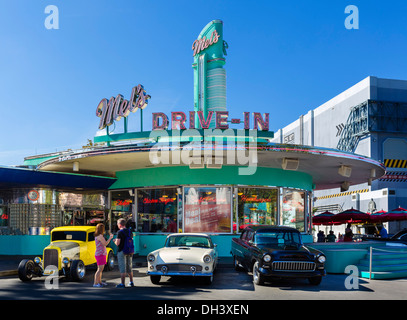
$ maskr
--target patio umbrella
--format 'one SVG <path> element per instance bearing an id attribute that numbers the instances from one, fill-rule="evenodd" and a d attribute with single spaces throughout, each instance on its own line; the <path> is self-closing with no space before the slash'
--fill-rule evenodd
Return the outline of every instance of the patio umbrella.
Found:
<path id="1" fill-rule="evenodd" d="M 386 222 L 387 216 L 387 212 L 383 210 L 381 210 L 370 214 L 370 221 L 374 223 L 377 223 Z"/>
<path id="2" fill-rule="evenodd" d="M 396 221 L 407 220 L 407 209 L 405 209 L 399 206 L 399 207 L 390 211 L 386 213 L 388 221 Z"/>
<path id="3" fill-rule="evenodd" d="M 336 215 L 328 211 L 326 211 L 322 213 L 313 217 L 312 220 L 312 224 L 315 225 L 330 225 L 334 224 L 332 220 L 333 216 L 335 216 Z"/>
<path id="4" fill-rule="evenodd" d="M 333 219 L 334 222 L 342 224 L 347 223 L 359 223 L 366 222 L 370 220 L 370 215 L 368 214 L 352 208 L 339 213 L 334 216 Z"/>

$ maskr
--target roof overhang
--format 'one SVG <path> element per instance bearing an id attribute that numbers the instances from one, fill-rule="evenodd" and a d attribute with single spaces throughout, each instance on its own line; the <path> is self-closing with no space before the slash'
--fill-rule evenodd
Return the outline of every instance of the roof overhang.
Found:
<path id="1" fill-rule="evenodd" d="M 35 187 L 50 187 L 58 189 L 71 190 L 107 190 L 116 180 L 116 178 L 87 175 L 88 174 L 79 174 L 63 172 L 53 172 L 11 167 L 0 167 L 0 189 L 12 188 Z"/>
<path id="2" fill-rule="evenodd" d="M 298 166 L 295 170 L 311 175 L 316 189 L 325 189 L 341 187 L 345 181 L 350 185 L 356 185 L 380 178 L 386 172 L 383 164 L 370 158 L 333 149 L 317 148 L 306 146 L 267 143 L 256 147 L 256 154 L 255 165 L 260 167 L 275 168 L 283 170 L 283 158 L 297 161 Z M 39 165 L 40 170 L 67 172 L 73 172 L 74 162 L 77 162 L 80 172 L 112 176 L 119 171 L 135 170 L 155 167 L 184 166 L 188 165 L 180 157 L 180 152 L 187 152 L 186 157 L 190 157 L 198 151 L 207 154 L 211 152 L 216 156 L 216 149 L 207 150 L 204 145 L 186 150 L 182 146 L 177 149 L 171 148 L 162 148 L 167 154 L 169 162 L 160 163 L 154 159 L 153 152 L 162 157 L 162 153 L 154 151 L 154 144 L 142 146 L 134 146 L 130 145 L 117 147 L 106 147 L 48 160 Z M 247 147 L 242 150 L 234 149 L 234 158 L 227 158 L 227 150 L 223 147 L 223 165 L 246 166 L 238 160 L 239 152 L 246 152 L 243 154 L 250 157 L 250 151 Z M 341 166 L 349 167 L 351 172 L 349 176 L 341 175 L 339 170 Z"/>

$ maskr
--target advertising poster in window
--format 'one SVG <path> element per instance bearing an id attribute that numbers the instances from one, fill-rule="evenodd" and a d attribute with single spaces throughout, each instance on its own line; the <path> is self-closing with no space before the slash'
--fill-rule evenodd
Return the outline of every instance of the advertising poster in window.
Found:
<path id="1" fill-rule="evenodd" d="M 185 188 L 185 204 L 184 213 L 185 217 L 184 222 L 184 232 L 222 233 L 231 233 L 231 190 L 229 187 L 223 188 L 195 188 L 191 187 L 189 188 Z"/>
<path id="2" fill-rule="evenodd" d="M 304 205 L 305 193 L 303 192 L 291 190 L 284 190 L 283 196 L 282 217 L 282 224 L 284 225 L 293 227 L 300 231 L 304 231 L 305 226 L 304 223 L 305 219 L 304 218 Z"/>

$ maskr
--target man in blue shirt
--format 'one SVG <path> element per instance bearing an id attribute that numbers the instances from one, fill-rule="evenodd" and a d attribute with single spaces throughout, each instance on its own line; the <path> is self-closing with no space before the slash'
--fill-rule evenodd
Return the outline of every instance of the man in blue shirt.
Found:
<path id="1" fill-rule="evenodd" d="M 388 234 L 386 229 L 383 225 L 380 231 L 380 237 L 383 238 L 387 238 L 388 236 Z"/>

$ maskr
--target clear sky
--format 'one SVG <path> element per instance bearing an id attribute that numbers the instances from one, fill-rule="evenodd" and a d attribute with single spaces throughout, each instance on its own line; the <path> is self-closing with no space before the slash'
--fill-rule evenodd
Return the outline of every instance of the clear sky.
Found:
<path id="1" fill-rule="evenodd" d="M 101 98 L 109 98 L 120 93 L 128 100 L 132 87 L 140 83 L 152 97 L 145 111 L 144 130 L 151 129 L 151 112 L 193 111 L 193 96 L 192 43 L 206 24 L 216 18 L 224 21 L 224 38 L 229 46 L 225 67 L 227 74 L 227 106 L 231 116 L 239 117 L 245 111 L 270 112 L 270 130 L 276 131 L 368 76 L 407 80 L 407 1 L 376 1 L 334 0 L 330 1 L 214 0 L 199 1 L 187 0 L 114 0 L 0 0 L 0 108 L 1 120 L 0 165 L 21 165 L 25 156 L 82 147 L 96 134 L 99 121 L 95 114 L 97 105 Z M 59 17 L 59 30 L 48 30 L 43 23 L 49 15 L 43 11 L 49 5 L 57 5 Z M 359 11 L 359 29 L 347 30 L 344 23 L 349 14 L 345 13 L 347 5 L 356 5 Z M 131 114 L 129 118 L 130 129 L 139 131 L 139 114 Z"/>

